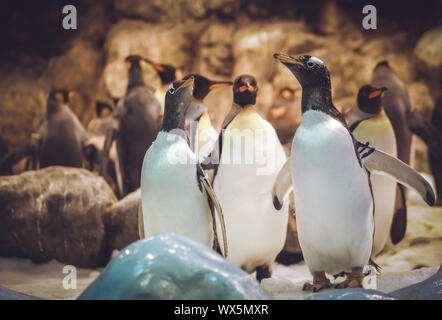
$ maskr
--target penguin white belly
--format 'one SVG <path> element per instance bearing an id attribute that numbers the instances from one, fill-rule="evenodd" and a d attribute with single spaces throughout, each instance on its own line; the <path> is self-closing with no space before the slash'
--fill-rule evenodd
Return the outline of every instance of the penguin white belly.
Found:
<path id="1" fill-rule="evenodd" d="M 375 231 L 372 256 L 377 255 L 385 246 L 389 237 L 394 212 L 396 192 L 396 182 L 391 178 L 387 176 L 373 173 L 370 176 L 375 204 Z M 362 143 L 370 142 L 371 146 L 392 156 L 397 158 L 397 153 L 396 140 L 393 128 L 387 116 L 382 113 L 372 118 L 364 121 L 359 124 L 353 132 L 354 137 Z"/>
<path id="2" fill-rule="evenodd" d="M 182 137 L 164 132 L 160 132 L 152 145 L 147 151 L 143 162 L 141 180 L 141 190 L 143 217 L 146 238 L 162 232 L 173 232 L 181 234 L 212 248 L 213 233 L 211 215 L 206 196 L 201 193 L 197 181 L 196 160 L 187 143 Z"/>
<path id="3" fill-rule="evenodd" d="M 368 175 L 364 168 L 359 165 L 350 135 L 346 128 L 338 121 L 324 113 L 319 111 L 310 110 L 305 112 L 300 126 L 296 132 L 292 146 L 292 177 L 294 185 L 296 220 L 299 240 L 305 260 L 311 271 L 323 271 L 332 274 L 356 267 L 364 267 L 368 262 L 372 248 L 373 230 L 373 202 L 368 180 Z"/>
<path id="4" fill-rule="evenodd" d="M 279 212 L 273 206 L 271 193 L 277 174 L 287 158 L 272 126 L 264 120 L 254 111 L 243 110 L 230 124 L 224 134 L 220 165 L 214 181 L 214 190 L 222 207 L 225 220 L 229 252 L 227 260 L 249 272 L 253 272 L 257 266 L 264 265 L 271 267 L 273 262 L 285 243 L 288 217 L 288 203 Z M 255 141 L 253 137 L 255 133 Z"/>
<path id="5" fill-rule="evenodd" d="M 198 123 L 196 135 L 197 144 L 196 147 L 196 154 L 199 161 L 202 162 L 210 153 L 213 149 L 218 137 L 218 135 L 216 131 L 211 124 L 209 116 L 207 112 L 204 112 L 200 119 Z"/>

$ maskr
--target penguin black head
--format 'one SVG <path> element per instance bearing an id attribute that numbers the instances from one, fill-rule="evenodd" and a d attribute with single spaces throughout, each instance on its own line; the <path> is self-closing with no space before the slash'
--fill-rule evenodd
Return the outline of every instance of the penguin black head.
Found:
<path id="1" fill-rule="evenodd" d="M 307 55 L 303 55 L 295 57 L 280 53 L 275 53 L 274 58 L 284 64 L 295 76 L 303 88 L 310 86 L 330 86 L 330 75 L 328 70 L 324 63 L 319 59 L 313 56 Z"/>
<path id="2" fill-rule="evenodd" d="M 194 98 L 198 100 L 199 101 L 203 101 L 204 98 L 213 90 L 231 85 L 234 84 L 230 81 L 212 81 L 203 76 L 202 76 L 198 74 L 189 74 L 182 79 L 184 80 L 188 79 L 191 77 L 195 78 L 194 79 L 194 89 L 193 94 Z"/>
<path id="3" fill-rule="evenodd" d="M 170 131 L 174 129 L 184 129 L 184 123 L 187 110 L 192 100 L 194 84 L 194 80 L 192 76 L 189 79 L 185 80 L 176 81 L 169 85 L 166 93 L 165 100 L 165 109 L 162 126 L 161 130 L 166 132 Z"/>
<path id="4" fill-rule="evenodd" d="M 51 91 L 49 95 L 48 100 L 54 100 L 60 103 L 65 103 L 65 104 L 69 103 L 73 96 L 75 96 L 76 92 L 72 90 L 60 89 L 55 89 Z"/>
<path id="5" fill-rule="evenodd" d="M 234 102 L 243 107 L 247 105 L 253 105 L 256 103 L 256 99 L 258 90 L 257 81 L 253 76 L 249 75 L 241 75 L 234 80 L 233 87 Z"/>
<path id="6" fill-rule="evenodd" d="M 97 101 L 93 99 L 90 100 L 91 105 L 95 111 L 98 118 L 104 117 L 112 113 L 113 108 L 108 104 L 100 101 Z"/>
<path id="7" fill-rule="evenodd" d="M 143 70 L 145 66 L 145 59 L 139 55 L 130 55 L 125 58 L 125 61 L 129 69 L 129 70 L 134 69 L 136 69 Z"/>
<path id="8" fill-rule="evenodd" d="M 383 66 L 388 68 L 391 69 L 391 67 L 388 61 L 389 60 L 383 60 L 379 62 L 378 62 L 374 69 L 378 69 L 376 68 Z"/>
<path id="9" fill-rule="evenodd" d="M 163 85 L 167 85 L 181 78 L 181 76 L 180 71 L 176 68 L 170 65 L 166 64 L 161 64 L 155 63 L 150 60 L 146 59 L 144 59 L 144 61 L 150 64 L 157 72 L 161 80 L 162 84 Z"/>
<path id="10" fill-rule="evenodd" d="M 357 104 L 360 110 L 370 114 L 378 114 L 382 109 L 383 93 L 388 89 L 384 87 L 378 88 L 369 85 L 363 85 L 359 90 L 357 98 Z"/>

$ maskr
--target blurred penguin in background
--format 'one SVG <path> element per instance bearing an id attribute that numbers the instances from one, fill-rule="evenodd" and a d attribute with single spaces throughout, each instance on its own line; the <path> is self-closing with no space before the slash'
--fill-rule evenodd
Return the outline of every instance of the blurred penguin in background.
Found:
<path id="1" fill-rule="evenodd" d="M 148 59 L 143 59 L 154 68 L 158 75 L 160 79 L 161 83 L 160 87 L 155 90 L 155 95 L 159 102 L 164 111 L 165 98 L 166 92 L 169 85 L 173 82 L 182 78 L 182 74 L 181 70 L 171 65 L 167 64 L 162 64 L 156 63 Z"/>
<path id="2" fill-rule="evenodd" d="M 122 185 L 122 196 L 124 196 L 140 187 L 140 179 L 142 163 L 145 153 L 155 139 L 160 127 L 163 112 L 159 102 L 151 88 L 145 84 L 143 76 L 143 70 L 146 66 L 147 60 L 138 55 L 130 55 L 125 60 L 128 70 L 128 83 L 125 95 L 118 103 L 116 112 L 113 116 L 116 121 L 116 127 L 108 131 L 103 151 L 103 156 L 100 171 L 101 176 L 107 171 L 109 152 L 113 141 L 116 140 L 119 166 Z"/>
<path id="3" fill-rule="evenodd" d="M 44 168 L 50 166 L 66 166 L 82 168 L 84 159 L 84 148 L 89 137 L 89 135 L 77 117 L 70 109 L 67 105 L 75 94 L 74 90 L 56 89 L 50 92 L 47 102 L 46 113 L 40 121 L 37 129 L 32 135 L 30 140 L 23 144 L 12 150 L 4 157 L 0 161 L 0 172 L 8 172 L 14 164 L 24 157 L 31 156 L 32 160 L 32 169 Z"/>
<path id="4" fill-rule="evenodd" d="M 424 141 L 428 147 L 428 159 L 430 168 L 434 178 L 437 194 L 438 195 L 436 205 L 441 206 L 442 204 L 442 96 L 439 96 L 435 103 L 431 116 L 431 119 L 428 121 L 421 111 L 415 110 L 409 112 L 408 117 L 409 126 L 410 130 Z"/>
<path id="5" fill-rule="evenodd" d="M 284 88 L 277 90 L 274 100 L 267 113 L 266 117 L 275 129 L 278 135 L 279 140 L 283 145 L 290 144 L 294 136 L 296 130 L 300 124 L 302 115 L 300 105 L 300 99 L 295 100 L 295 95 L 296 91 L 293 89 L 285 86 Z"/>
<path id="6" fill-rule="evenodd" d="M 106 102 L 93 100 L 95 99 L 90 98 L 90 104 L 94 111 L 96 117 L 89 122 L 88 129 L 90 136 L 87 142 L 87 152 L 86 154 L 90 170 L 94 171 L 95 170 L 99 171 L 100 159 L 101 159 L 107 132 L 118 128 L 118 123 L 115 117 L 112 116 L 114 108 Z M 119 199 L 123 191 L 122 190 L 121 172 L 119 169 L 118 157 L 115 140 L 114 142 L 113 140 L 109 153 L 108 173 L 104 176 L 106 180 L 111 186 Z"/>

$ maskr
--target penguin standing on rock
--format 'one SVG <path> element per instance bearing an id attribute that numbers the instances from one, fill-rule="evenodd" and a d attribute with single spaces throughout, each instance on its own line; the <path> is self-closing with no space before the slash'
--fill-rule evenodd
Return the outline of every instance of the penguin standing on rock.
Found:
<path id="1" fill-rule="evenodd" d="M 140 187 L 140 177 L 143 158 L 146 151 L 152 143 L 158 132 L 161 123 L 162 109 L 152 90 L 146 85 L 143 79 L 143 70 L 146 64 L 145 59 L 137 55 L 131 55 L 125 59 L 128 69 L 129 79 L 125 97 L 119 101 L 115 116 L 118 128 L 108 131 L 103 151 L 103 158 L 100 172 L 102 176 L 107 169 L 108 154 L 114 139 L 117 143 L 118 160 L 121 172 L 121 179 L 123 186 L 122 196 L 124 196 Z"/>
<path id="2" fill-rule="evenodd" d="M 232 81 L 212 81 L 198 74 L 191 74 L 184 77 L 183 81 L 192 77 L 194 78 L 194 83 L 193 98 L 189 110 L 187 118 L 190 143 L 190 147 L 197 157 L 200 162 L 207 156 L 213 148 L 218 136 L 214 128 L 212 127 L 208 109 L 203 102 L 204 98 L 211 92 L 216 89 L 217 89 L 232 85 Z"/>
<path id="3" fill-rule="evenodd" d="M 17 147 L 0 160 L 0 172 L 7 171 L 15 163 L 26 156 L 32 156 L 34 169 L 58 165 L 58 166 L 83 167 L 84 153 L 84 148 L 89 135 L 77 117 L 70 109 L 67 105 L 76 92 L 62 89 L 55 89 L 50 92 L 47 102 L 46 113 L 39 123 L 38 128 L 32 135 L 31 139 L 24 144 Z"/>
<path id="4" fill-rule="evenodd" d="M 434 205 L 434 192 L 426 180 L 404 163 L 354 139 L 342 115 L 332 103 L 330 77 L 328 69 L 320 59 L 308 55 L 293 57 L 284 54 L 276 53 L 273 57 L 284 64 L 295 76 L 302 87 L 302 120 L 293 140 L 291 156 L 278 175 L 273 191 L 273 201 L 276 208 L 280 208 L 293 180 L 298 235 L 304 258 L 313 276 L 313 283 L 306 282 L 302 290 L 318 291 L 331 285 L 326 273 L 334 275 L 343 272 L 350 272 L 342 283 L 337 284 L 335 288 L 362 287 L 363 267 L 369 263 L 372 249 L 374 230 L 374 207 L 368 169 L 372 172 L 385 172 L 409 186 L 415 187 L 429 205 Z"/>
<path id="5" fill-rule="evenodd" d="M 397 152 L 396 139 L 393 128 L 390 121 L 383 110 L 382 104 L 384 92 L 387 90 L 385 87 L 377 88 L 370 85 L 366 85 L 360 88 L 357 98 L 357 105 L 346 116 L 347 124 L 355 139 L 359 141 L 369 141 L 371 146 L 378 150 L 382 151 L 393 157 L 397 157 Z M 373 244 L 372 257 L 381 252 L 387 242 L 390 232 L 394 211 L 397 185 L 395 181 L 384 175 L 376 174 L 371 174 L 371 182 L 375 206 L 375 232 Z"/>
<path id="6" fill-rule="evenodd" d="M 233 105 L 225 119 L 215 148 L 210 157 L 214 171 L 213 186 L 224 212 L 229 250 L 228 260 L 235 265 L 250 273 L 256 271 L 256 278 L 260 281 L 271 276 L 272 264 L 284 245 L 286 237 L 288 218 L 288 204 L 279 212 L 273 207 L 270 195 L 276 176 L 286 159 L 284 150 L 273 127 L 257 113 L 254 107 L 258 90 L 257 82 L 253 76 L 243 75 L 235 79 L 233 86 Z"/>
<path id="7" fill-rule="evenodd" d="M 141 203 L 139 209 L 139 224 L 140 236 L 147 237 L 164 232 L 173 232 L 181 234 L 217 250 L 227 256 L 227 240 L 225 236 L 224 221 L 219 203 L 205 174 L 188 145 L 184 131 L 185 117 L 192 100 L 193 78 L 185 80 L 177 81 L 170 85 L 165 98 L 165 112 L 162 127 L 155 140 L 146 153 L 144 158 L 141 175 Z M 221 251 L 215 226 L 215 208 L 222 224 L 224 245 Z"/>

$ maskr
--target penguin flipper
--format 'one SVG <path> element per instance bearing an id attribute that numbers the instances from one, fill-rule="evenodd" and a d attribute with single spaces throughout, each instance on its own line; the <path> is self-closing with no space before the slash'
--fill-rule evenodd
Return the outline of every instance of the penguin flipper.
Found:
<path id="1" fill-rule="evenodd" d="M 116 138 L 118 130 L 116 128 L 112 128 L 112 129 L 107 130 L 104 144 L 101 157 L 99 174 L 104 177 L 107 171 L 108 164 L 109 158 L 109 154 L 112 143 Z"/>
<path id="2" fill-rule="evenodd" d="M 137 217 L 138 225 L 138 231 L 140 239 L 141 239 L 145 238 L 144 225 L 144 221 L 142 207 L 142 203 L 141 198 L 138 205 L 138 213 Z"/>
<path id="3" fill-rule="evenodd" d="M 278 210 L 282 209 L 284 199 L 293 188 L 290 169 L 291 169 L 291 162 L 290 156 L 280 170 L 274 183 L 272 191 L 272 198 L 274 207 Z"/>
<path id="4" fill-rule="evenodd" d="M 419 193 L 423 199 L 428 205 L 433 206 L 435 202 L 435 193 L 431 185 L 417 172 L 412 168 L 400 160 L 389 155 L 381 151 L 375 149 L 367 144 L 358 143 L 358 151 L 362 162 L 368 171 L 389 176 L 396 180 L 400 183 L 409 188 L 413 189 Z"/>
<path id="5" fill-rule="evenodd" d="M 218 252 L 227 258 L 228 252 L 227 237 L 226 233 L 225 222 L 221 207 L 218 200 L 216 195 L 212 187 L 209 182 L 208 178 L 202 168 L 200 164 L 197 164 L 197 170 L 198 182 L 202 192 L 206 194 L 209 202 L 209 206 L 211 210 L 212 219 L 213 223 L 214 239 L 215 243 L 214 245 L 215 249 L 219 247 L 216 224 L 216 220 L 214 212 L 213 207 L 216 209 L 220 223 L 221 228 L 223 236 L 223 245 L 224 249 L 223 252 Z"/>
<path id="6" fill-rule="evenodd" d="M 396 200 L 395 209 L 393 217 L 392 224 L 390 230 L 390 237 L 393 244 L 399 243 L 404 237 L 406 232 L 407 224 L 407 208 L 406 204 L 405 191 L 403 185 L 397 184 Z"/>

